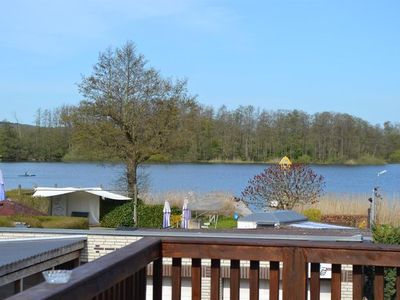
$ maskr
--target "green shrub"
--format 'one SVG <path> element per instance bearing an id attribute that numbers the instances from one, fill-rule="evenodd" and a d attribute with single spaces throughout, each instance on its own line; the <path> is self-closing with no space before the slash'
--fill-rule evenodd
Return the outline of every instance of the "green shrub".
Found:
<path id="1" fill-rule="evenodd" d="M 130 200 L 126 201 L 114 200 L 107 199 L 100 201 L 100 219 L 107 214 L 116 208 L 120 206 L 129 202 L 130 204 L 131 202 Z"/>
<path id="2" fill-rule="evenodd" d="M 142 204 L 138 205 L 138 227 L 160 228 L 162 227 L 163 213 L 163 205 L 147 205 Z"/>
<path id="3" fill-rule="evenodd" d="M 217 229 L 230 229 L 237 228 L 237 221 L 232 217 L 223 216 L 219 216 L 218 219 L 217 225 Z"/>
<path id="4" fill-rule="evenodd" d="M 109 213 L 105 214 L 101 220 L 101 226 L 114 228 L 122 226 L 132 227 L 133 225 L 132 214 L 132 206 L 131 202 L 129 202 L 117 207 L 111 211 Z"/>
<path id="5" fill-rule="evenodd" d="M 163 214 L 163 205 L 148 205 L 141 203 L 139 204 L 138 205 L 138 227 L 147 228 L 161 228 L 162 226 Z M 172 207 L 171 210 L 171 215 L 181 215 L 182 213 L 181 209 L 176 207 Z"/>
<path id="6" fill-rule="evenodd" d="M 381 225 L 373 227 L 373 238 L 375 243 L 391 244 L 400 245 L 400 227 L 395 227 L 387 225 Z M 385 280 L 384 295 L 384 299 L 392 299 L 396 292 L 396 268 L 385 268 L 384 273 Z M 367 291 L 368 289 L 372 290 L 373 281 L 372 280 L 372 276 L 369 276 L 367 283 Z M 372 275 L 373 271 L 369 270 Z"/>
<path id="7" fill-rule="evenodd" d="M 320 210 L 315 208 L 310 208 L 303 211 L 302 214 L 307 217 L 309 221 L 320 222 L 321 220 L 322 214 Z"/>
<path id="8" fill-rule="evenodd" d="M 163 205 L 147 205 L 140 201 L 138 203 L 137 215 L 138 213 L 138 227 L 145 228 L 162 228 L 163 210 Z M 105 215 L 101 220 L 101 225 L 104 227 L 109 227 L 114 228 L 122 226 L 131 227 L 133 226 L 132 213 L 132 203 L 130 202 L 117 207 Z M 181 209 L 172 206 L 171 210 L 171 214 L 181 214 Z"/>
<path id="9" fill-rule="evenodd" d="M 400 244 L 400 227 L 395 227 L 387 225 L 378 225 L 380 226 L 375 226 L 373 229 L 373 237 L 375 242 L 379 243 L 390 244 L 394 244 L 396 245 Z"/>

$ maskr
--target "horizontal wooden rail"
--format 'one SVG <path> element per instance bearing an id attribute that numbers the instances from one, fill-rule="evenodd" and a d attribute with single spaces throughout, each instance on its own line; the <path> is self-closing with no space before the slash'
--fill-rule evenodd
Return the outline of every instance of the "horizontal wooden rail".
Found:
<path id="1" fill-rule="evenodd" d="M 272 248 L 276 247 L 282 250 L 283 248 L 292 247 L 306 249 L 320 249 L 328 251 L 334 250 L 367 251 L 364 253 L 379 253 L 384 254 L 400 253 L 400 246 L 398 245 L 377 244 L 370 242 L 336 242 L 314 241 L 284 240 L 270 240 L 252 239 L 250 238 L 246 240 L 242 239 L 232 239 L 228 238 L 224 239 L 208 238 L 162 238 L 163 250 L 163 254 L 165 254 L 173 247 L 189 245 L 194 245 L 197 247 L 209 246 L 209 252 L 213 252 L 210 256 L 216 256 L 214 252 L 211 247 L 220 246 L 226 246 L 225 249 L 229 249 L 229 246 L 236 246 L 241 248 L 250 247 L 253 249 L 260 248 L 258 249 Z M 241 250 L 246 258 L 249 259 L 249 256 L 254 255 L 254 253 L 247 253 Z M 219 258 L 223 258 L 228 255 L 224 252 L 222 252 Z M 176 257 L 179 257 L 179 253 L 184 251 L 178 251 Z M 164 256 L 165 257 L 175 257 L 173 256 Z"/>
<path id="2" fill-rule="evenodd" d="M 161 240 L 156 238 L 145 238 L 126 246 L 89 263 L 74 269 L 70 281 L 65 284 L 58 285 L 43 283 L 25 291 L 15 295 L 9 299 L 29 300 L 46 299 L 52 300 L 81 299 L 96 299 L 97 295 L 101 299 L 116 299 L 112 297 L 108 298 L 104 296 L 110 293 L 109 289 L 116 290 L 121 294 L 125 294 L 126 299 L 134 299 L 131 293 L 134 288 L 135 273 L 145 274 L 143 270 L 149 263 L 161 257 Z M 140 285 L 144 284 L 138 278 Z"/>

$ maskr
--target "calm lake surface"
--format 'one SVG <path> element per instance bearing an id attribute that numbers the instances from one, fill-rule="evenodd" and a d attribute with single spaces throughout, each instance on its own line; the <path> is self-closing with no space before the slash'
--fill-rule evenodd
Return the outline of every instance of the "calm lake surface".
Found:
<path id="1" fill-rule="evenodd" d="M 220 192 L 228 192 L 239 196 L 249 179 L 263 170 L 268 165 L 262 164 L 149 164 L 141 168 L 139 172 L 146 175 L 148 185 L 150 193 L 161 193 L 169 191 Z M 3 173 L 6 190 L 16 188 L 20 185 L 24 188 L 31 188 L 35 186 L 82 187 L 88 187 L 101 186 L 105 189 L 117 191 L 124 191 L 126 186 L 120 181 L 124 174 L 124 164 L 69 163 L 8 163 L 0 162 L 0 168 Z M 369 194 L 376 185 L 381 187 L 382 192 L 389 196 L 394 195 L 400 195 L 400 164 L 390 164 L 379 166 L 322 166 L 316 165 L 312 166 L 315 171 L 325 177 L 326 183 L 326 192 Z M 26 172 L 37 175 L 32 177 L 19 176 Z M 378 176 L 379 171 L 388 170 L 385 174 Z"/>

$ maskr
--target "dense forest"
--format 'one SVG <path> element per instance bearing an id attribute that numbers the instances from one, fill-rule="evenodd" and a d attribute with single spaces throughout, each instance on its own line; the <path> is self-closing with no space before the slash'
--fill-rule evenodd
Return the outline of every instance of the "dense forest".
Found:
<path id="1" fill-rule="evenodd" d="M 264 162 L 273 161 L 285 155 L 298 162 L 329 163 L 365 163 L 400 162 L 400 125 L 387 122 L 382 125 L 372 125 L 366 121 L 348 114 L 327 112 L 311 114 L 296 110 L 263 111 L 252 106 L 242 106 L 234 110 L 229 110 L 224 106 L 217 110 L 194 103 L 180 113 L 179 127 L 165 152 L 154 155 L 151 160 L 158 161 L 202 162 L 206 161 L 237 162 Z M 112 160 L 112 157 L 104 158 L 99 150 L 78 147 L 74 139 L 74 128 L 68 120 L 74 108 L 66 106 L 52 111 L 39 109 L 36 114 L 36 125 L 23 125 L 4 121 L 0 123 L 0 160 L 5 161 L 50 161 L 73 160 Z"/>
<path id="2" fill-rule="evenodd" d="M 71 147 L 71 140 L 72 128 L 67 123 L 62 121 L 61 114 L 62 109 L 57 109 L 53 111 L 39 109 L 36 114 L 36 122 L 35 126 L 6 122 L 7 121 L 0 122 L 0 159 L 3 161 L 61 161 L 68 152 Z"/>

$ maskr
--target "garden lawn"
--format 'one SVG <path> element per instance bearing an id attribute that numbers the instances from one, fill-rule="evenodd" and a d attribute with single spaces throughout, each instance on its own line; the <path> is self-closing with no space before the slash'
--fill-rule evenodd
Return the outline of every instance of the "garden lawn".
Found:
<path id="1" fill-rule="evenodd" d="M 71 229 L 89 229 L 88 219 L 86 218 L 71 217 L 57 216 L 20 216 L 16 215 L 14 216 L 0 216 L 0 227 L 14 227 L 16 222 L 24 223 L 30 227 L 37 228 L 48 228 Z"/>

